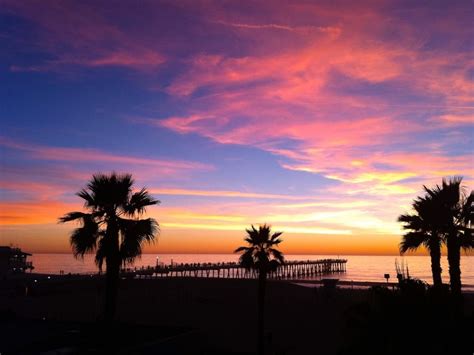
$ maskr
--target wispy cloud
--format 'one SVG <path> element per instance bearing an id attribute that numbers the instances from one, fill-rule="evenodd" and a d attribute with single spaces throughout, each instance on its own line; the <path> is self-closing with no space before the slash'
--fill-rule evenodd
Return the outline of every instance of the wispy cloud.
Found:
<path id="1" fill-rule="evenodd" d="M 140 157 L 114 154 L 95 149 L 79 148 L 53 147 L 23 143 L 14 141 L 5 137 L 0 137 L 0 145 L 4 147 L 21 151 L 28 153 L 31 157 L 44 160 L 55 161 L 82 162 L 97 162 L 101 163 L 114 164 L 118 166 L 147 166 L 151 168 L 159 168 L 162 173 L 171 173 L 186 170 L 211 170 L 214 168 L 207 164 L 180 160 L 158 159 Z"/>
<path id="2" fill-rule="evenodd" d="M 162 188 L 158 189 L 154 189 L 150 190 L 155 194 L 160 195 L 168 195 L 191 196 L 211 197 L 234 198 L 259 199 L 268 199 L 291 200 L 308 200 L 308 197 L 302 196 L 287 195 L 277 194 L 269 194 L 253 192 L 232 191 L 224 190 L 198 190 L 190 189 L 168 188 Z"/>
<path id="3" fill-rule="evenodd" d="M 2 5 L 9 11 L 34 23 L 38 28 L 36 45 L 46 52 L 50 54 L 51 59 L 46 59 L 41 63 L 30 65 L 12 64 L 9 70 L 16 72 L 67 71 L 67 67 L 73 66 L 94 67 L 122 67 L 137 70 L 154 70 L 161 65 L 166 62 L 166 56 L 153 46 L 152 42 L 132 35 L 126 30 L 117 25 L 114 20 L 107 16 L 107 11 L 102 11 L 93 4 L 84 2 L 71 4 L 49 1 L 31 1 L 27 4 L 15 1 L 5 0 Z"/>
<path id="4" fill-rule="evenodd" d="M 58 59 L 46 61 L 45 63 L 38 65 L 27 65 L 29 66 L 13 65 L 10 66 L 10 71 L 15 72 L 35 72 L 56 71 L 61 70 L 68 66 L 73 65 L 95 68 L 111 66 L 114 67 L 127 67 L 139 70 L 148 70 L 153 69 L 167 61 L 164 56 L 153 51 L 148 51 L 144 50 L 138 52 L 131 50 L 112 51 L 107 53 L 96 54 L 95 56 L 80 57 L 76 56 L 60 56 Z"/>
<path id="5" fill-rule="evenodd" d="M 276 30 L 287 31 L 295 33 L 304 34 L 308 34 L 316 32 L 320 32 L 329 35 L 333 37 L 338 37 L 341 33 L 341 28 L 334 26 L 320 27 L 322 26 L 292 26 L 274 23 L 263 23 L 257 24 L 225 22 L 227 21 L 216 21 L 216 23 L 226 26 L 247 30 Z"/>

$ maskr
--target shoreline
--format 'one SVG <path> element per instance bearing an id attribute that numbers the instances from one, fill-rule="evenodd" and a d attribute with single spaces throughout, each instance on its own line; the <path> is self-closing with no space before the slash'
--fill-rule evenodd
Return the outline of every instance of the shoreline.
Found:
<path id="1" fill-rule="evenodd" d="M 337 283 L 337 287 L 343 289 L 355 289 L 364 290 L 376 286 L 392 288 L 397 287 L 398 282 L 385 282 L 339 279 L 337 273 L 332 274 L 323 275 L 318 279 L 306 279 L 302 278 L 286 279 L 269 279 L 269 282 L 277 282 L 293 284 L 298 286 L 308 288 L 323 287 L 323 279 L 338 279 Z M 69 274 L 60 275 L 58 274 L 36 273 L 28 273 L 16 275 L 5 280 L 26 280 L 32 282 L 38 282 L 71 281 L 103 278 L 104 274 L 101 275 L 97 273 Z M 141 278 L 139 277 L 129 278 L 125 276 L 121 280 L 134 280 L 138 281 L 143 280 L 157 281 L 162 280 L 197 280 L 195 282 L 207 280 L 230 280 L 228 281 L 255 280 L 250 278 L 245 279 L 218 277 L 191 277 L 187 276 L 159 277 L 147 277 Z M 471 294 L 474 293 L 474 285 L 468 284 L 463 284 L 462 292 Z"/>

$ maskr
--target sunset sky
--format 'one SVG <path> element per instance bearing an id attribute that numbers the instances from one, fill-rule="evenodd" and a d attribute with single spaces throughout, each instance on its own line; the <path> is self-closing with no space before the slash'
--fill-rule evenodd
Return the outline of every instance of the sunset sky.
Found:
<path id="1" fill-rule="evenodd" d="M 462 175 L 467 189 L 474 188 L 474 25 L 474 7 L 472 1 L 34 1 L 0 0 L 0 245 L 15 244 L 30 252 L 70 252 L 68 233 L 75 225 L 57 225 L 57 218 L 66 212 L 82 209 L 82 200 L 75 195 L 95 172 L 132 172 L 138 189 L 145 185 L 162 204 L 147 211 L 162 225 L 159 241 L 146 252 L 228 253 L 241 244 L 245 226 L 267 222 L 284 235 L 282 247 L 287 253 L 374 254 L 397 254 L 401 231 L 396 217 L 409 210 L 412 199 L 422 192 L 422 185 L 440 183 L 443 176 Z"/>

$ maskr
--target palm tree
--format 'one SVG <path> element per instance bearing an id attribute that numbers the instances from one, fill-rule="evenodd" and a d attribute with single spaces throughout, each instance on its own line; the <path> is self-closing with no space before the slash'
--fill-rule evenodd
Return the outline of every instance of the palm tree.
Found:
<path id="1" fill-rule="evenodd" d="M 135 192 L 131 191 L 134 182 L 130 174 L 118 175 L 114 172 L 110 175 L 98 174 L 94 175 L 85 188 L 78 192 L 78 196 L 85 200 L 84 206 L 90 213 L 76 212 L 70 212 L 60 218 L 58 222 L 63 223 L 76 220 L 80 222 L 81 226 L 73 231 L 69 238 L 75 258 L 83 258 L 84 254 L 96 251 L 95 261 L 101 271 L 104 260 L 106 265 L 106 284 L 104 317 L 106 321 L 112 321 L 115 315 L 120 266 L 127 263 L 131 263 L 141 255 L 143 244 L 153 242 L 159 230 L 158 223 L 152 218 L 140 219 L 148 206 L 158 204 L 158 200 L 153 199 L 145 188 Z"/>
<path id="2" fill-rule="evenodd" d="M 435 207 L 439 212 L 439 220 L 442 226 L 441 230 L 447 247 L 451 291 L 456 295 L 461 295 L 461 272 L 460 268 L 461 248 L 467 250 L 474 247 L 474 209 L 473 205 L 474 199 L 474 190 L 467 197 L 464 189 L 461 185 L 462 181 L 462 177 L 454 177 L 449 179 L 443 179 L 441 186 L 437 185 L 433 188 L 424 187 L 428 195 L 433 200 Z"/>
<path id="3" fill-rule="evenodd" d="M 242 267 L 248 270 L 255 270 L 258 274 L 258 294 L 257 311 L 258 315 L 257 334 L 258 354 L 264 355 L 264 317 L 265 289 L 267 276 L 269 272 L 275 271 L 278 267 L 284 263 L 284 258 L 282 252 L 275 248 L 283 241 L 280 238 L 282 232 L 271 233 L 271 227 L 265 224 L 259 227 L 258 231 L 252 224 L 251 229 L 246 229 L 247 236 L 244 240 L 248 243 L 248 246 L 243 246 L 238 248 L 233 252 L 242 253 L 239 260 Z"/>
<path id="4" fill-rule="evenodd" d="M 428 250 L 431 258 L 431 264 L 433 283 L 435 287 L 442 285 L 442 280 L 441 275 L 442 271 L 441 266 L 441 251 L 442 237 L 439 230 L 438 216 L 438 212 L 433 203 L 432 199 L 428 195 L 423 197 L 419 197 L 415 200 L 412 205 L 415 214 L 406 214 L 399 216 L 398 221 L 404 224 L 403 229 L 408 231 L 403 236 L 400 245 L 400 252 L 403 254 L 410 250 L 416 250 L 422 245 Z"/>

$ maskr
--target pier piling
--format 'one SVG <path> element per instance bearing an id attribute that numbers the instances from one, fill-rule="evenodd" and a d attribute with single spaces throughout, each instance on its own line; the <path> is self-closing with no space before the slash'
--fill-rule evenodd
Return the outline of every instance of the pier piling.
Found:
<path id="1" fill-rule="evenodd" d="M 225 263 L 175 263 L 168 265 L 160 265 L 127 271 L 127 273 L 139 278 L 148 277 L 185 277 L 208 278 L 248 279 L 257 277 L 255 270 L 245 270 L 239 263 L 233 262 Z M 347 259 L 322 259 L 318 260 L 296 260 L 287 261 L 276 270 L 268 275 L 268 279 L 292 279 L 305 278 L 334 273 L 342 273 L 346 272 Z"/>

